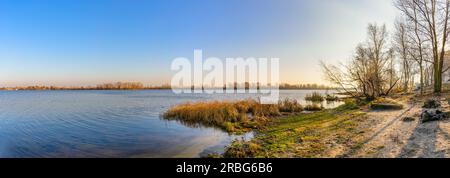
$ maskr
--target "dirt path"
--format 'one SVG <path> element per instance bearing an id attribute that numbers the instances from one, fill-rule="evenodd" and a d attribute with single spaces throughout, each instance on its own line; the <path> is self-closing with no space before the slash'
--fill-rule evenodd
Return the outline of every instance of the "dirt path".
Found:
<path id="1" fill-rule="evenodd" d="M 379 112 L 371 111 L 366 115 L 367 119 L 363 124 L 363 126 L 372 128 L 367 134 L 363 143 L 359 148 L 354 150 L 345 157 L 359 157 L 382 158 L 394 158 L 398 157 L 403 158 L 414 158 L 418 157 L 425 158 L 433 158 L 450 157 L 450 121 L 431 122 L 422 124 L 419 120 L 422 109 L 421 106 L 422 101 L 409 102 L 405 101 L 403 103 L 405 107 L 403 110 L 395 111 L 385 111 Z M 406 117 L 412 117 L 416 120 L 408 122 L 402 120 Z M 444 108 L 449 108 L 448 104 L 444 104 Z"/>

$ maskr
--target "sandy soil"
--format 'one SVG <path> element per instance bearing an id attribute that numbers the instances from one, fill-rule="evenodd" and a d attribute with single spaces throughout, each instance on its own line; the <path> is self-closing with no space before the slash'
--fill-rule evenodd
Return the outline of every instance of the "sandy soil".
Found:
<path id="1" fill-rule="evenodd" d="M 450 121 L 439 121 L 424 123 L 420 123 L 420 115 L 422 108 L 423 100 L 412 97 L 413 99 L 406 98 L 401 102 L 405 105 L 404 109 L 396 111 L 381 111 L 379 112 L 371 111 L 365 116 L 367 120 L 362 123 L 361 128 L 370 128 L 370 131 L 366 133 L 363 143 L 360 147 L 351 151 L 344 157 L 358 157 L 381 158 L 435 158 L 450 157 Z M 449 104 L 442 99 L 442 104 L 445 111 L 450 110 Z M 406 117 L 412 117 L 415 121 L 402 121 Z"/>

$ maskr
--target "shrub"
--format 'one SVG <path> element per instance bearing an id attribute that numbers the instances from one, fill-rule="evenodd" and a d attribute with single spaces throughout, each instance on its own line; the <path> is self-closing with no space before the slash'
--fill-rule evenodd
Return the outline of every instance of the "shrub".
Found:
<path id="1" fill-rule="evenodd" d="M 319 102 L 320 102 L 324 101 L 324 97 L 322 96 L 323 95 L 317 92 L 313 92 L 312 94 L 307 94 L 305 98 L 306 101 Z"/>
<path id="2" fill-rule="evenodd" d="M 235 128 L 233 123 L 229 122 L 225 122 L 224 125 L 224 129 L 228 132 L 235 132 Z"/>
<path id="3" fill-rule="evenodd" d="M 251 142 L 247 142 L 239 140 L 235 140 L 231 145 L 232 146 L 227 147 L 223 156 L 225 158 L 249 158 L 254 157 L 260 150 L 261 152 L 261 148 L 258 144 Z"/>
<path id="4" fill-rule="evenodd" d="M 279 101 L 279 108 L 280 112 L 299 112 L 303 111 L 303 107 L 296 101 L 298 100 L 291 100 L 287 98 L 285 100 L 281 101 Z"/>

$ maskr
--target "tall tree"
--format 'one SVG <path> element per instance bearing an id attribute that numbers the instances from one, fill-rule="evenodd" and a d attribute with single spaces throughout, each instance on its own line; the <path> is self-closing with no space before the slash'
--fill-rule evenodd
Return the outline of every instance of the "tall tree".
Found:
<path id="1" fill-rule="evenodd" d="M 434 92 L 439 94 L 442 90 L 442 82 L 443 64 L 444 60 L 446 43 L 448 38 L 449 32 L 448 24 L 450 12 L 450 0 L 395 0 L 396 6 L 409 21 L 416 23 L 418 32 L 426 39 L 429 40 L 429 44 L 432 54 L 432 61 L 430 61 L 433 65 L 433 70 Z"/>
<path id="2" fill-rule="evenodd" d="M 402 84 L 402 89 L 405 93 L 406 92 L 410 91 L 410 86 L 412 78 L 412 65 L 411 56 L 409 52 L 410 48 L 410 43 L 408 35 L 408 30 L 405 22 L 402 21 L 398 19 L 395 24 L 396 31 L 394 35 L 394 41 L 393 45 L 395 50 L 398 55 L 400 60 L 401 68 L 400 70 L 402 74 L 401 76 Z"/>

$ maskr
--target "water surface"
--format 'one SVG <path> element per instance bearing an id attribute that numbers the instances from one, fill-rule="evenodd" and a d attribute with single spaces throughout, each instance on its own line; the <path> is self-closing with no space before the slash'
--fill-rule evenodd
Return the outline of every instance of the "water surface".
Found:
<path id="1" fill-rule="evenodd" d="M 143 90 L 139 91 L 0 91 L 0 157 L 198 157 L 213 153 L 223 153 L 223 148 L 233 140 L 242 136 L 231 136 L 216 128 L 191 128 L 174 121 L 167 121 L 160 119 L 160 115 L 171 106 L 189 101 L 255 98 L 255 95 L 243 94 L 223 94 L 219 95 L 191 94 L 175 95 L 169 90 Z M 313 91 L 301 90 L 281 91 L 280 97 L 297 99 L 303 103 L 304 96 Z M 247 140 L 252 137 L 252 132 L 244 136 Z M 328 107 L 333 107 L 337 104 L 323 104 Z"/>

